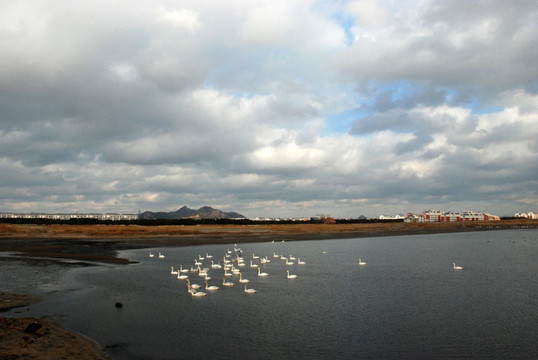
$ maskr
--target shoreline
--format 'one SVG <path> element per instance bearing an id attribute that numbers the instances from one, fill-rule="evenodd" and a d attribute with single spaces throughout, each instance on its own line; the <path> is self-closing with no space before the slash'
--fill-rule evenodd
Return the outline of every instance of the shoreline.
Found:
<path id="1" fill-rule="evenodd" d="M 10 318 L 0 317 L 0 351 L 2 359 L 28 359 L 26 358 L 46 360 L 65 359 L 90 360 L 112 360 L 112 358 L 93 340 L 81 334 L 67 330 L 49 320 L 32 318 Z"/>
<path id="2" fill-rule="evenodd" d="M 162 247 L 194 246 L 199 245 L 254 242 L 318 240 L 426 234 L 514 229 L 525 228 L 538 229 L 538 220 L 519 219 L 483 222 L 425 223 L 362 223 L 340 224 L 280 224 L 246 225 L 174 225 L 152 226 L 126 225 L 27 225 L 0 223 L 0 252 L 12 253 L 11 258 L 28 259 L 69 260 L 80 265 L 89 265 L 97 263 L 122 264 L 130 264 L 130 260 L 117 257 L 118 251 L 123 250 Z"/>

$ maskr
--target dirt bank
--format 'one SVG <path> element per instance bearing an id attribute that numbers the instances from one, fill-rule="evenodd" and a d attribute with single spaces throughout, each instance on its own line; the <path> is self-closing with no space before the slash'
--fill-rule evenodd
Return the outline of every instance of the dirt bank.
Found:
<path id="1" fill-rule="evenodd" d="M 100 349 L 98 345 L 89 339 L 77 334 L 68 331 L 48 321 L 42 319 L 26 318 L 9 318 L 0 317 L 0 359 L 12 360 L 19 359 L 53 360 L 60 359 L 95 360 L 111 360 L 110 356 Z"/>
<path id="2" fill-rule="evenodd" d="M 63 359 L 92 360 L 107 360 L 111 359 L 95 342 L 81 335 L 68 331 L 45 319 L 27 318 L 10 318 L 0 317 L 0 359 L 5 360 L 26 359 L 49 360 Z M 40 300 L 39 299 L 25 294 L 16 294 L 4 292 L 0 292 L 0 311 L 5 311 L 14 308 L 27 306 Z"/>
<path id="3" fill-rule="evenodd" d="M 385 236 L 490 230 L 496 230 L 529 227 L 538 228 L 538 220 L 506 220 L 493 222 L 470 222 L 429 224 L 409 223 L 302 224 L 221 225 L 167 226 L 107 225 L 24 225 L 0 223 L 0 251 L 12 252 L 21 256 L 57 259 L 69 259 L 84 262 L 128 263 L 128 259 L 121 259 L 116 256 L 118 250 L 157 247 L 180 246 L 189 246 L 207 244 L 255 242 L 277 240 L 306 240 Z"/>

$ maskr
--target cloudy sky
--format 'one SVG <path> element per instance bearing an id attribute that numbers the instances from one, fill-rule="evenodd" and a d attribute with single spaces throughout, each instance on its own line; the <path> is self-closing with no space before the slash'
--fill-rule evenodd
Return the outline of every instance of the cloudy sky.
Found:
<path id="1" fill-rule="evenodd" d="M 33 212 L 107 212 L 170 211 L 186 205 L 194 209 L 206 205 L 248 216 L 296 217 L 323 214 L 339 217 L 373 216 L 437 209 L 458 211 L 468 209 L 503 215 L 538 209 L 538 10 L 535 0 L 437 0 L 357 0 L 269 0 L 126 1 L 0 0 L 0 211 Z"/>

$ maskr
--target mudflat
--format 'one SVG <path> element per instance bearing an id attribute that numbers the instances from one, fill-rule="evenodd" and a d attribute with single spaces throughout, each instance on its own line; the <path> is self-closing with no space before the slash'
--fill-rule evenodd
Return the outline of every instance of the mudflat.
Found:
<path id="1" fill-rule="evenodd" d="M 538 220 L 521 219 L 484 222 L 422 223 L 387 222 L 371 223 L 316 224 L 308 223 L 277 224 L 233 225 L 170 225 L 154 226 L 118 225 L 27 225 L 0 223 L 0 251 L 7 251 L 23 257 L 62 258 L 83 261 L 114 263 L 128 263 L 129 259 L 121 259 L 116 256 L 119 250 L 155 247 L 188 246 L 208 244 L 295 240 L 310 240 L 403 235 L 509 229 L 527 227 L 538 228 Z"/>

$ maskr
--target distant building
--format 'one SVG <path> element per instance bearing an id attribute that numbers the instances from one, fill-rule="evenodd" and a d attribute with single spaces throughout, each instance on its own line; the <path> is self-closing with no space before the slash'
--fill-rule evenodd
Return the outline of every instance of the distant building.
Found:
<path id="1" fill-rule="evenodd" d="M 408 214 L 404 222 L 427 222 L 431 223 L 444 222 L 453 222 L 476 221 L 499 221 L 501 217 L 494 215 L 473 211 L 456 212 L 452 212 L 436 210 L 428 210 L 419 215 Z"/>
<path id="2" fill-rule="evenodd" d="M 517 218 L 537 219 L 538 219 L 538 214 L 534 212 L 529 212 L 527 213 L 516 213 L 515 216 Z"/>
<path id="3" fill-rule="evenodd" d="M 41 213 L 16 213 L 2 212 L 0 214 L 0 218 L 15 219 L 42 219 L 59 220 L 82 219 L 111 220 L 110 221 L 130 220 L 134 220 L 138 219 L 138 214 L 129 214 L 109 213 L 105 214 L 93 213 L 86 214 L 72 213 L 55 214 Z"/>
<path id="4" fill-rule="evenodd" d="M 381 215 L 377 218 L 380 220 L 399 220 L 406 219 L 406 216 L 402 215 L 403 214 L 399 214 L 397 215 Z"/>

